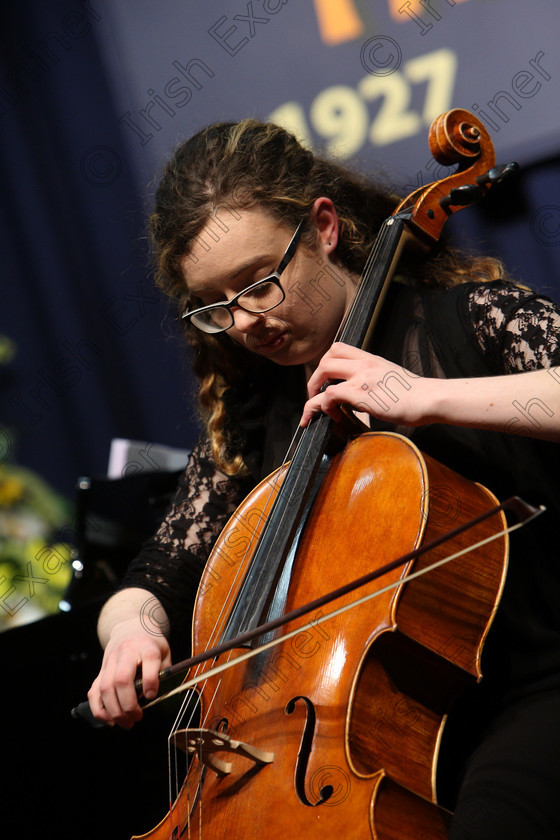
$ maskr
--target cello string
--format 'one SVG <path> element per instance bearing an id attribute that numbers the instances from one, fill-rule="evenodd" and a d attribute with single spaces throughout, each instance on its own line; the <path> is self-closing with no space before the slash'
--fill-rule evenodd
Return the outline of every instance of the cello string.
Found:
<path id="1" fill-rule="evenodd" d="M 227 595 L 223 600 L 215 626 L 206 643 L 205 649 L 207 650 L 211 648 L 219 637 L 222 631 L 228 597 L 233 591 L 240 575 L 246 572 L 245 565 L 245 561 L 252 546 L 250 544 L 246 547 L 243 559 L 239 564 L 232 581 L 231 581 Z M 267 509 L 271 502 L 273 495 L 276 491 L 276 487 L 274 483 L 270 483 L 270 488 L 262 509 L 259 513 L 256 529 L 257 531 L 260 525 L 265 522 L 270 514 Z M 292 438 L 285 461 L 281 466 L 279 470 L 286 466 L 287 460 L 291 453 L 297 451 L 297 447 L 301 445 L 302 435 L 298 433 L 305 431 L 298 428 Z M 185 704 L 178 713 L 171 732 L 173 732 L 180 726 L 187 705 Z M 205 719 L 212 710 L 212 701 L 206 710 Z M 192 711 L 191 720 L 194 714 Z"/>
<path id="2" fill-rule="evenodd" d="M 391 216 L 381 227 L 374 244 L 368 255 L 359 281 L 356 286 L 352 300 L 345 313 L 336 333 L 335 341 L 344 336 L 345 329 L 349 329 L 355 311 L 363 308 L 360 304 L 360 293 L 371 278 L 371 273 L 378 260 L 378 256 L 382 250 L 386 248 L 390 237 L 394 235 L 390 229 L 394 221 Z M 286 455 L 279 471 L 291 460 L 294 466 L 294 457 L 299 454 L 301 449 L 305 450 L 305 435 L 311 427 L 311 424 L 307 429 L 297 428 L 294 433 Z M 254 577 L 254 588 L 263 591 L 263 577 L 268 574 L 268 569 L 261 563 L 261 568 L 257 568 Z M 251 607 L 251 603 L 249 599 L 244 606 L 242 617 L 247 618 Z M 372 290 L 378 289 L 377 298 L 379 303 L 379 282 L 372 284 Z M 272 516 L 275 509 L 273 505 L 269 515 Z M 297 542 L 297 537 L 292 544 L 292 551 Z M 271 589 L 270 583 L 266 582 L 266 589 Z M 379 308 L 377 304 L 374 309 L 374 316 Z M 323 387 L 323 391 L 330 383 L 326 382 Z M 402 231 L 398 235 L 402 241 Z M 290 571 L 286 569 L 288 576 Z M 282 559 L 283 563 L 288 562 Z"/>
<path id="3" fill-rule="evenodd" d="M 370 278 L 370 274 L 377 260 L 378 254 L 383 247 L 389 234 L 389 229 L 393 221 L 392 217 L 384 222 L 366 259 L 359 281 L 356 285 L 355 292 L 339 326 L 334 341 L 338 340 L 343 333 L 344 327 L 358 305 L 359 291 Z M 282 463 L 275 474 L 279 474 L 300 450 L 304 442 L 306 430 L 298 426 L 293 435 L 286 454 Z M 269 503 L 275 490 L 274 484 L 271 483 L 270 490 L 267 501 Z M 230 592 L 232 591 L 237 579 L 237 574 L 230 587 Z M 245 609 L 245 618 L 250 608 L 249 603 Z M 264 518 L 266 523 L 267 515 L 263 513 L 260 522 Z M 225 610 L 226 598 L 222 604 L 222 610 Z M 208 644 L 212 644 L 212 638 L 210 638 Z M 266 502 L 263 509 L 266 510 L 267 504 Z M 263 569 L 262 574 L 267 570 Z"/>
<path id="4" fill-rule="evenodd" d="M 374 264 L 388 227 L 386 223 L 380 231 L 375 243 L 366 260 L 360 280 L 356 286 L 355 293 L 336 334 L 336 341 L 342 333 L 347 319 L 352 313 L 357 304 L 359 290 L 367 278 Z M 244 561 L 252 547 L 251 540 L 245 551 L 245 558 L 240 564 L 230 584 L 228 593 L 222 601 L 221 608 L 215 626 L 206 643 L 206 650 L 211 648 L 220 634 L 227 603 L 231 594 L 234 590 L 245 565 Z M 275 474 L 279 476 L 281 472 L 298 452 L 304 441 L 306 430 L 298 426 L 293 435 L 283 462 L 278 469 Z M 185 723 L 185 729 L 189 729 L 194 717 L 195 709 L 189 706 L 189 694 L 186 694 L 169 735 L 169 743 L 180 727 L 190 707 L 191 709 L 189 718 Z M 271 483 L 267 498 L 258 519 L 259 526 L 264 522 L 264 528 L 274 505 L 274 500 L 267 515 L 266 512 L 276 490 L 275 484 Z M 204 727 L 213 708 L 218 689 L 218 684 L 199 724 Z M 175 747 L 175 778 L 177 786 L 179 777 L 177 770 L 177 752 Z M 242 616 L 246 618 L 251 607 L 250 600 L 245 606 Z M 226 662 L 232 661 L 233 651 L 227 653 Z M 201 678 L 199 665 L 196 675 L 198 684 Z M 266 569 L 261 569 L 260 576 L 266 574 Z M 189 772 L 184 783 L 189 784 Z M 189 835 L 190 833 L 190 816 L 189 818 Z M 204 680 L 207 676 L 201 675 Z"/>
<path id="5" fill-rule="evenodd" d="M 186 694 L 173 723 L 168 738 L 168 767 L 170 810 L 170 818 L 173 822 L 174 803 L 179 800 L 180 788 L 180 775 L 178 771 L 177 750 L 177 733 L 182 724 L 185 729 L 185 739 L 194 719 L 196 712 L 196 705 L 190 703 L 190 698 L 198 694 L 194 690 Z M 191 816 L 192 810 L 190 803 L 197 799 L 197 790 L 190 790 L 192 775 L 190 771 L 191 765 L 187 757 L 188 765 L 183 783 L 186 787 L 187 813 L 187 825 L 188 837 L 191 838 Z M 206 651 L 210 648 L 220 636 L 224 622 L 226 605 L 228 597 L 222 600 L 220 612 L 213 630 L 206 643 Z M 204 715 L 200 722 L 201 728 L 205 726 L 214 707 L 215 699 L 220 687 L 219 681 L 215 686 L 212 698 L 207 702 Z M 228 595 L 233 591 L 240 575 L 244 572 L 245 561 L 252 546 L 250 542 L 245 550 L 244 557 L 237 570 L 229 587 Z M 265 512 L 269 506 L 275 490 L 275 484 L 271 483 L 268 495 L 258 519 L 257 530 L 267 516 Z M 297 450 L 297 446 L 301 444 L 302 430 L 298 427 L 290 443 L 288 453 Z M 198 760 L 199 768 L 203 769 L 202 752 L 202 741 L 200 741 Z M 202 663 L 197 668 L 195 672 L 199 680 L 205 676 L 199 673 L 203 667 Z M 199 818 L 199 831 L 201 831 L 201 823 L 202 799 L 200 795 Z M 203 783 L 201 775 L 195 784 L 196 789 Z M 231 650 L 227 655 L 227 660 L 231 659 L 234 654 Z M 199 691 L 200 695 L 205 687 L 201 687 Z M 285 460 L 280 469 L 287 464 Z M 185 743 L 185 752 L 188 757 L 187 749 Z M 172 772 L 173 765 L 176 770 Z"/>
<path id="6" fill-rule="evenodd" d="M 196 692 L 191 692 L 184 699 L 182 705 L 177 714 L 169 735 L 170 751 L 172 738 L 177 732 L 182 723 L 189 730 L 197 710 L 195 706 L 189 702 L 191 697 Z M 205 645 L 206 650 L 212 647 L 215 641 L 219 639 L 225 624 L 225 611 L 228 600 L 227 596 L 222 601 L 218 619 Z M 245 561 L 252 546 L 251 543 L 245 548 L 244 557 L 236 570 L 233 580 L 230 584 L 228 595 L 233 591 L 240 575 L 245 571 L 246 562 Z M 205 712 L 199 725 L 204 727 L 214 708 L 216 695 L 219 689 L 219 682 L 215 687 L 210 701 L 205 704 Z M 268 498 L 262 513 L 258 514 L 257 531 L 259 531 L 269 502 L 274 491 L 274 486 L 269 487 Z M 172 771 L 173 763 L 172 754 L 168 758 L 171 798 L 173 799 Z M 195 671 L 199 681 L 204 678 L 204 674 L 199 674 L 203 666 L 199 665 Z M 187 772 L 187 777 L 185 781 L 187 788 L 191 785 L 192 774 Z M 196 796 L 196 791 L 188 791 L 187 796 L 188 800 Z M 175 785 L 179 784 L 179 774 L 175 771 Z M 231 659 L 234 654 L 230 651 L 227 655 L 227 659 Z M 201 757 L 199 754 L 199 766 L 204 767 Z M 175 759 L 175 768 L 178 763 Z M 175 747 L 174 755 L 177 755 Z"/>
<path id="7" fill-rule="evenodd" d="M 388 225 L 387 220 L 380 230 L 375 242 L 367 257 L 360 279 L 357 284 L 354 296 L 337 331 L 335 341 L 341 334 L 347 317 L 350 316 L 357 304 L 358 292 L 368 278 L 369 273 L 374 265 L 383 240 L 387 234 Z M 283 462 L 275 473 L 279 474 L 291 460 L 303 444 L 306 430 L 298 426 L 293 435 Z M 222 606 L 213 632 L 208 638 L 206 649 L 212 646 L 219 633 L 220 620 L 223 616 L 228 598 L 237 583 L 238 577 L 242 572 L 244 563 L 242 561 L 231 583 L 226 597 L 222 602 Z M 264 512 L 270 502 L 275 491 L 275 485 L 271 483 L 268 498 L 263 507 L 263 512 L 259 517 L 259 524 L 266 520 L 267 516 Z M 250 607 L 246 605 L 245 616 Z M 245 557 L 250 548 L 250 544 L 246 550 Z"/>

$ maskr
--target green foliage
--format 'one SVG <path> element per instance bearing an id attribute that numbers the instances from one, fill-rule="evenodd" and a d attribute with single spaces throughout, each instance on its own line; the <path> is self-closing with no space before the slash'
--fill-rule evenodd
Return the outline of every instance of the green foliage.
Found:
<path id="1" fill-rule="evenodd" d="M 57 539 L 57 534 L 70 521 L 71 509 L 67 501 L 61 497 L 41 478 L 29 469 L 10 463 L 1 463 L 0 468 L 0 630 L 58 611 L 58 605 L 71 579 L 71 546 Z M 15 356 L 15 347 L 9 338 L 0 336 L 0 365 L 9 362 Z"/>

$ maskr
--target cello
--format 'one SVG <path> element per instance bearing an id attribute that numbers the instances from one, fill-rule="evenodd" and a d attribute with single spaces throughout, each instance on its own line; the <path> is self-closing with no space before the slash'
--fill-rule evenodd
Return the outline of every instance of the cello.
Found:
<path id="1" fill-rule="evenodd" d="M 222 674 L 213 673 L 217 655 L 188 675 L 197 682 L 198 725 L 177 723 L 170 741 L 191 756 L 188 775 L 167 817 L 145 837 L 160 840 L 205 833 L 209 837 L 260 838 L 263 818 L 271 819 L 266 831 L 305 837 L 314 831 L 353 838 L 446 838 L 450 816 L 437 804 L 434 772 L 447 709 L 462 686 L 481 677 L 480 653 L 504 584 L 507 539 L 502 536 L 489 547 L 473 549 L 466 564 L 450 564 L 409 582 L 407 576 L 443 556 L 441 546 L 381 577 L 381 584 L 395 584 L 376 599 L 353 608 L 350 619 L 314 613 L 305 625 L 288 620 L 282 639 L 267 629 L 250 645 L 255 655 L 243 660 L 234 641 L 264 622 L 290 613 L 317 593 L 339 586 L 370 569 L 439 536 L 446 523 L 433 488 L 445 488 L 459 502 L 453 516 L 458 523 L 496 503 L 491 494 L 420 453 L 412 443 L 394 434 L 363 433 L 341 446 L 331 420 L 321 416 L 302 434 L 289 463 L 260 484 L 236 511 L 213 550 L 202 579 L 193 620 L 194 653 L 231 642 Z M 477 199 L 505 172 L 496 168 L 490 140 L 482 124 L 460 108 L 435 121 L 429 134 L 432 153 L 440 163 L 460 162 L 458 173 L 413 194 L 382 227 L 355 298 L 336 338 L 357 347 L 367 344 L 403 247 L 411 240 L 425 247 L 437 239 L 449 214 Z M 503 527 L 504 514 L 496 513 L 473 529 L 476 543 Z M 453 545 L 453 552 L 467 546 L 462 534 Z M 461 639 L 463 647 L 449 646 L 449 639 Z M 352 535 L 352 552 L 348 552 L 348 530 Z M 344 510 L 344 522 L 335 516 Z"/>

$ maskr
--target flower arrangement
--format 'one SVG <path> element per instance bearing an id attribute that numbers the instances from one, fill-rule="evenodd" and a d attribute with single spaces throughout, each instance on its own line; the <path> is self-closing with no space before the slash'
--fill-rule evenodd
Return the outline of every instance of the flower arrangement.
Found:
<path id="1" fill-rule="evenodd" d="M 71 511 L 69 503 L 61 497 L 42 479 L 30 470 L 5 460 L 0 466 L 0 631 L 58 612 L 60 602 L 72 576 L 71 561 L 71 545 L 56 539 L 61 529 L 68 523 Z M 9 362 L 15 353 L 14 344 L 8 339 L 0 336 L 0 364 Z M 4 437 L 8 434 L 4 428 Z"/>

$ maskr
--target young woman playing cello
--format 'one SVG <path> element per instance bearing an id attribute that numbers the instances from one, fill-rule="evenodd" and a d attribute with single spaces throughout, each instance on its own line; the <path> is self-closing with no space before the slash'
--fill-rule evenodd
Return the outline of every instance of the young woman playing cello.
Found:
<path id="1" fill-rule="evenodd" d="M 513 538 L 506 588 L 484 650 L 484 679 L 461 704 L 462 733 L 468 725 L 470 754 L 463 756 L 453 735 L 453 717 L 440 765 L 441 786 L 454 813 L 451 840 L 516 837 L 557 840 L 560 835 L 560 815 L 556 805 L 560 792 L 560 587 L 555 528 L 560 508 L 557 443 L 560 438 L 560 367 L 560 311 L 551 301 L 511 282 L 495 259 L 467 256 L 440 244 L 425 260 L 402 258 L 368 352 L 333 341 L 379 227 L 397 205 L 396 197 L 302 148 L 293 136 L 277 126 L 248 121 L 211 126 L 183 144 L 165 169 L 150 224 L 158 262 L 157 283 L 175 302 L 191 349 L 204 428 L 165 520 L 132 564 L 119 591 L 104 605 L 98 631 L 105 653 L 102 668 L 88 695 L 93 713 L 103 721 L 129 727 L 142 716 L 133 683 L 139 668 L 146 698 L 156 696 L 159 671 L 171 663 L 170 640 L 186 639 L 198 581 L 211 547 L 232 512 L 257 482 L 281 464 L 294 430 L 320 410 L 338 420 L 340 404 L 350 407 L 375 428 L 391 429 L 410 437 L 421 450 L 504 498 L 516 493 L 532 504 L 546 504 L 548 512 Z M 376 388 L 389 371 L 407 371 L 406 384 L 388 394 Z M 147 602 L 158 607 L 160 630 L 147 629 L 142 614 Z"/>

